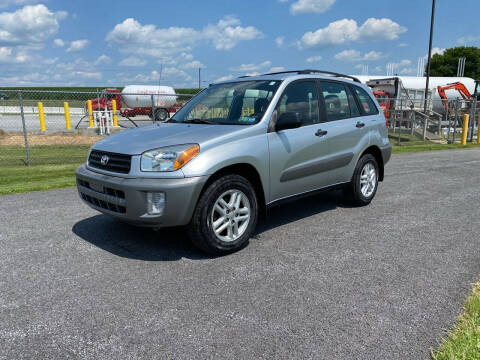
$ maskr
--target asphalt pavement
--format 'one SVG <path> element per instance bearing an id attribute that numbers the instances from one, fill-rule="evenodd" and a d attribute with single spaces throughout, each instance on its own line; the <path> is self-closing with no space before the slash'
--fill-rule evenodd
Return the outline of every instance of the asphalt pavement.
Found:
<path id="1" fill-rule="evenodd" d="M 462 304 L 480 275 L 480 149 L 395 155 L 387 166 L 385 180 L 371 206 L 354 209 L 343 201 L 339 191 L 322 194 L 274 208 L 247 247 L 236 254 L 214 258 L 204 256 L 189 245 L 181 228 L 156 231 L 135 228 L 95 212 L 82 204 L 74 188 L 0 197 L 0 359 L 135 359 L 428 359 L 430 348 L 435 346 L 460 313 Z"/>

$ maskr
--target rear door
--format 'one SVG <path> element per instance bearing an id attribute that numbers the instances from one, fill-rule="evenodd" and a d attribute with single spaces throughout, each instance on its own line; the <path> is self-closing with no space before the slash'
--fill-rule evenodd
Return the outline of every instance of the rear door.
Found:
<path id="1" fill-rule="evenodd" d="M 353 172 L 354 165 L 353 161 L 361 146 L 362 141 L 368 142 L 366 124 L 361 116 L 361 110 L 352 89 L 347 83 L 336 81 L 320 81 L 321 97 L 325 104 L 325 112 L 326 122 L 324 125 L 325 130 L 328 130 L 329 160 L 331 165 L 330 178 L 331 185 L 350 181 Z"/>
<path id="2" fill-rule="evenodd" d="M 293 82 L 285 89 L 272 116 L 269 128 L 268 138 L 270 157 L 270 202 L 323 187 L 329 185 L 328 172 L 324 168 L 324 161 L 328 156 L 328 145 L 326 141 L 326 134 L 322 133 L 320 117 L 318 82 L 315 80 L 306 79 Z M 299 128 L 275 131 L 274 121 L 284 112 L 299 112 L 303 123 Z"/>

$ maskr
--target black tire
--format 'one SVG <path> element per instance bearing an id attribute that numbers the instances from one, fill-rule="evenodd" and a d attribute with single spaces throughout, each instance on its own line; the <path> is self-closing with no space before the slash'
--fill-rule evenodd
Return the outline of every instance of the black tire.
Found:
<path id="1" fill-rule="evenodd" d="M 360 206 L 364 206 L 370 204 L 374 197 L 378 188 L 378 183 L 379 171 L 378 164 L 374 156 L 370 154 L 364 154 L 359 160 L 356 165 L 352 179 L 350 183 L 344 190 L 346 197 L 353 205 Z M 375 186 L 372 193 L 366 196 L 362 193 L 361 188 L 360 180 L 362 171 L 367 164 L 371 164 L 375 170 L 376 179 L 375 180 Z"/>
<path id="2" fill-rule="evenodd" d="M 167 120 L 169 116 L 169 112 L 165 109 L 161 108 L 155 110 L 155 121 L 162 122 L 166 121 Z"/>
<path id="3" fill-rule="evenodd" d="M 248 180 L 241 176 L 232 174 L 233 175 L 226 175 L 212 182 L 201 195 L 195 209 L 187 231 L 190 239 L 193 244 L 200 249 L 208 253 L 219 255 L 234 252 L 246 246 L 256 227 L 258 216 L 258 203 L 256 194 L 254 188 Z M 223 241 L 217 237 L 213 229 L 211 214 L 212 214 L 214 205 L 221 195 L 231 190 L 239 190 L 247 197 L 250 207 L 250 218 L 242 235 L 235 240 L 228 242 Z"/>

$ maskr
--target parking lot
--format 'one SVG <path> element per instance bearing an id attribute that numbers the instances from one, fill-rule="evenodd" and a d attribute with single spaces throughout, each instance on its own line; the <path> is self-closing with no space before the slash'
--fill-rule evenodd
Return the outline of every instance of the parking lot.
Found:
<path id="1" fill-rule="evenodd" d="M 353 208 L 343 201 L 340 192 L 326 193 L 272 209 L 247 248 L 236 254 L 217 258 L 206 257 L 191 247 L 181 229 L 167 229 L 157 232 L 131 227 L 94 211 L 82 204 L 74 188 L 0 197 L 0 358 L 11 359 L 41 358 L 71 358 L 94 359 L 104 358 L 247 359 L 266 358 L 289 359 L 428 359 L 430 348 L 435 346 L 460 313 L 462 305 L 480 271 L 480 230 L 479 187 L 480 149 L 394 155 L 386 170 L 386 176 L 372 204 L 364 208 Z"/>

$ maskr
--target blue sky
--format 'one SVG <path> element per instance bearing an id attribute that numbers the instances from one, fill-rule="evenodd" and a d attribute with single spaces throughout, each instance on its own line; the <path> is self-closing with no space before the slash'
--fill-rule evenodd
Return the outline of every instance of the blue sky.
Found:
<path id="1" fill-rule="evenodd" d="M 355 74 L 365 73 L 382 75 L 387 74 L 387 63 L 398 74 L 416 75 L 418 59 L 427 53 L 431 0 L 377 1 L 337 0 L 190 0 L 122 1 L 0 0 L 0 86 L 90 85 L 95 86 L 158 83 L 160 75 L 162 84 L 184 87 L 198 86 L 198 68 L 202 67 L 202 86 L 216 80 L 285 69 L 313 68 Z M 436 53 L 457 45 L 480 46 L 480 28 L 478 24 L 478 0 L 464 0 L 455 8 L 452 1 L 438 1 L 434 43 Z"/>

